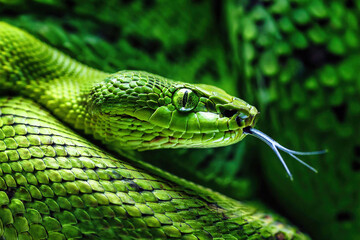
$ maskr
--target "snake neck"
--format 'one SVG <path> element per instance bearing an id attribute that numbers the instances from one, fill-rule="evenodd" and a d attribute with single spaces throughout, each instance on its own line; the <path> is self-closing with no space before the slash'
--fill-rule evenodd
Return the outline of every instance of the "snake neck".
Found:
<path id="1" fill-rule="evenodd" d="M 30 98 L 41 104 L 51 111 L 58 117 L 78 129 L 85 129 L 86 123 L 85 104 L 87 100 L 87 96 L 92 86 L 106 77 L 108 74 L 89 67 L 74 60 L 66 55 L 36 39 L 29 34 L 21 30 L 6 23 L 0 22 L 0 96 L 2 92 L 7 94 L 10 92 L 15 95 L 22 95 Z"/>
<path id="2" fill-rule="evenodd" d="M 58 78 L 86 78 L 90 79 L 105 75 L 105 73 L 89 67 L 74 60 L 68 56 L 36 39 L 29 34 L 17 28 L 0 21 L 0 82 L 3 90 L 11 90 L 20 91 L 25 94 L 33 88 L 39 87 L 46 82 L 50 82 Z M 25 86 L 32 85 L 29 87 Z"/>
<path id="3" fill-rule="evenodd" d="M 0 21 L 0 96 L 9 94 L 25 96 L 37 102 L 46 108 L 62 121 L 66 122 L 69 126 L 86 134 L 92 135 L 96 138 L 102 137 L 101 133 L 107 128 L 107 121 L 91 114 L 88 109 L 89 96 L 92 88 L 98 83 L 104 80 L 109 74 L 89 67 L 80 63 L 57 50 L 38 40 L 26 32 L 21 30 L 6 23 Z M 107 141 L 112 141 L 112 137 L 109 135 Z"/>

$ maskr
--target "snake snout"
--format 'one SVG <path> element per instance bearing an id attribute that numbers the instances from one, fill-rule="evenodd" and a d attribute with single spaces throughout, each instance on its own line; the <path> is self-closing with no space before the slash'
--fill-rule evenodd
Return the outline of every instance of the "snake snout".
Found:
<path id="1" fill-rule="evenodd" d="M 255 124 L 257 120 L 259 113 L 254 107 L 250 106 L 251 107 L 243 108 L 226 108 L 220 109 L 221 115 L 221 117 L 225 117 L 230 119 L 230 121 L 234 121 L 235 119 L 237 126 L 242 128 L 250 126 L 253 127 Z"/>

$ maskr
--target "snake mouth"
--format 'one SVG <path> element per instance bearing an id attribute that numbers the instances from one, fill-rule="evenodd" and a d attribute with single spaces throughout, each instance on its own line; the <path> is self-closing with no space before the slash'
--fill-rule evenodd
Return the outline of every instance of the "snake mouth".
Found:
<path id="1" fill-rule="evenodd" d="M 187 129 L 183 130 L 174 128 L 170 126 L 161 126 L 139 118 L 127 114 L 107 113 L 103 113 L 102 116 L 103 127 L 106 130 L 111 122 L 113 131 L 107 131 L 107 141 L 114 143 L 113 145 L 118 147 L 130 149 L 136 149 L 142 151 L 163 148 L 200 148 L 219 147 L 233 144 L 240 141 L 247 135 L 242 133 L 246 123 L 247 124 L 254 124 L 254 117 L 250 116 L 244 119 L 239 113 L 227 121 L 226 118 L 219 118 L 219 123 L 222 127 L 215 129 L 212 128 L 218 124 L 211 124 L 211 128 Z M 242 126 L 238 126 L 238 121 L 241 121 Z M 215 118 L 215 114 L 210 115 Z M 239 120 L 235 120 L 237 116 Z"/>
<path id="2" fill-rule="evenodd" d="M 173 136 L 157 136 L 149 141 L 144 141 L 141 148 L 139 148 L 140 151 L 156 149 L 157 148 L 200 148 L 219 147 L 228 145 L 242 140 L 245 136 L 242 131 L 236 130 L 228 130 L 223 132 L 203 133 L 192 133 L 194 134 L 185 133 L 181 136 L 177 137 Z"/>

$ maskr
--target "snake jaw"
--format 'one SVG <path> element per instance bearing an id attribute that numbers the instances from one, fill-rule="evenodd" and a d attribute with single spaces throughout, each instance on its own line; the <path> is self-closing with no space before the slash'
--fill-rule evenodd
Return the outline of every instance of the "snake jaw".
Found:
<path id="1" fill-rule="evenodd" d="M 142 142 L 140 147 L 136 150 L 141 151 L 152 150 L 162 148 L 205 148 L 226 146 L 240 141 L 246 136 L 238 131 L 228 130 L 230 131 L 207 134 L 203 133 L 193 134 L 191 138 L 184 136 L 185 137 L 179 136 L 181 137 L 158 136 L 151 140 Z M 204 141 L 198 141 L 198 139 L 202 139 Z"/>

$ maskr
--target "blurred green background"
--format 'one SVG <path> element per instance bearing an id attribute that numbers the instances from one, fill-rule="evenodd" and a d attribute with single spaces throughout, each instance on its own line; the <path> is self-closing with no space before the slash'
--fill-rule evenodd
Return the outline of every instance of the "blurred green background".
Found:
<path id="1" fill-rule="evenodd" d="M 147 160 L 178 175 L 214 189 L 240 200 L 260 200 L 308 233 L 314 239 L 360 239 L 360 124 L 360 46 L 359 37 L 360 1 L 281 0 L 273 1 L 228 0 L 224 1 L 196 0 L 149 0 L 145 1 L 119 0 L 0 0 L 0 20 L 5 21 L 28 31 L 37 37 L 84 63 L 104 71 L 113 72 L 125 69 L 143 70 L 181 81 L 203 83 L 215 85 L 249 102 L 260 110 L 261 117 L 257 127 L 289 148 L 306 151 L 328 148 L 329 153 L 323 156 L 303 157 L 307 161 L 318 169 L 319 173 L 315 174 L 284 155 L 295 180 L 291 182 L 277 158 L 267 146 L 254 138 L 247 137 L 242 143 L 218 149 L 166 150 L 151 152 L 152 160 L 143 153 Z"/>

